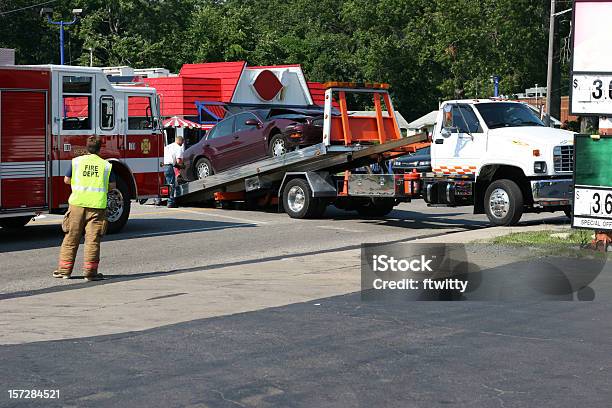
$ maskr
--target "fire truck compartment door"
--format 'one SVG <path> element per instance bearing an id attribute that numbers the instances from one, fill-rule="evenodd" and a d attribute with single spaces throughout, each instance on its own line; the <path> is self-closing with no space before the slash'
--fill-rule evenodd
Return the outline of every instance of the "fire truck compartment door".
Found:
<path id="1" fill-rule="evenodd" d="M 1 210 L 25 208 L 42 208 L 46 206 L 48 201 L 47 184 L 48 173 L 47 153 L 48 143 L 47 120 L 47 99 L 46 92 L 38 91 L 18 91 L 0 90 L 0 206 Z"/>

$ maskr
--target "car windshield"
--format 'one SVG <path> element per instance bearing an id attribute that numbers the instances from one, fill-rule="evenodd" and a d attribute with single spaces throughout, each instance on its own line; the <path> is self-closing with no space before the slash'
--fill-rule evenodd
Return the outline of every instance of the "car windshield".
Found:
<path id="1" fill-rule="evenodd" d="M 290 119 L 295 118 L 302 118 L 312 116 L 318 116 L 323 114 L 323 111 L 307 110 L 280 109 L 271 109 L 269 113 L 268 118 L 286 118 Z"/>
<path id="2" fill-rule="evenodd" d="M 301 114 L 279 114 L 281 115 L 276 115 L 271 117 L 270 119 L 284 119 L 293 120 L 297 122 L 303 122 L 310 116 L 306 116 Z"/>
<path id="3" fill-rule="evenodd" d="M 506 103 L 496 102 L 494 103 L 488 103 L 476 104 L 476 107 L 487 125 L 489 129 L 508 127 L 533 126 L 546 126 L 539 118 L 529 107 L 521 103 Z"/>

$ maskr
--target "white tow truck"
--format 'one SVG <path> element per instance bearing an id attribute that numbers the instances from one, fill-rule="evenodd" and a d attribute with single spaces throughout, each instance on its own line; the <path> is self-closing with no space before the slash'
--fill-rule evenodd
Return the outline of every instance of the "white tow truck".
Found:
<path id="1" fill-rule="evenodd" d="M 432 173 L 424 173 L 422 179 L 422 192 L 424 200 L 431 205 L 460 206 L 473 206 L 475 215 L 485 213 L 493 225 L 505 226 L 517 224 L 524 212 L 546 212 L 563 211 L 570 217 L 573 167 L 573 132 L 547 127 L 525 103 L 488 99 L 483 100 L 457 100 L 444 102 L 441 106 L 432 137 L 431 151 Z"/>

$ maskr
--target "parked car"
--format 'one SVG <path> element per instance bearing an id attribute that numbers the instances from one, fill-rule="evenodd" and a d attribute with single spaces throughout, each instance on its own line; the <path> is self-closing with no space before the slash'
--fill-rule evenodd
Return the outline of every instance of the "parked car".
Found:
<path id="1" fill-rule="evenodd" d="M 184 154 L 185 168 L 181 171 L 182 180 L 189 181 L 204 178 L 218 172 L 254 162 L 264 158 L 280 156 L 297 148 L 322 142 L 323 114 L 321 110 L 279 109 L 262 109 L 237 113 L 221 121 L 212 128 L 202 140 L 187 149 Z"/>
<path id="2" fill-rule="evenodd" d="M 400 174 L 409 173 L 416 169 L 416 171 L 420 173 L 429 172 L 432 170 L 431 163 L 431 155 L 430 146 L 417 150 L 415 153 L 399 157 L 393 162 L 393 171 Z"/>

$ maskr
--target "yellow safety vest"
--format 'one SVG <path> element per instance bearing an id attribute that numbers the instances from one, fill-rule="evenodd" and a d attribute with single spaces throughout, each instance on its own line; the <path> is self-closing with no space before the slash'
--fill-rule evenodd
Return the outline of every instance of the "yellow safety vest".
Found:
<path id="1" fill-rule="evenodd" d="M 77 157 L 72 160 L 72 171 L 71 186 L 72 192 L 69 199 L 69 204 L 81 207 L 104 209 L 107 207 L 107 196 L 111 169 L 112 165 L 107 161 L 94 154 L 85 155 Z"/>

